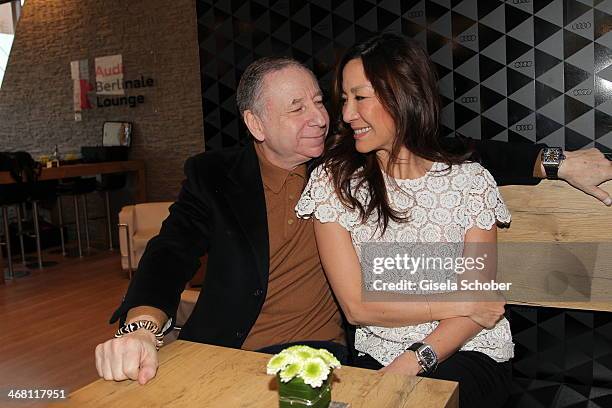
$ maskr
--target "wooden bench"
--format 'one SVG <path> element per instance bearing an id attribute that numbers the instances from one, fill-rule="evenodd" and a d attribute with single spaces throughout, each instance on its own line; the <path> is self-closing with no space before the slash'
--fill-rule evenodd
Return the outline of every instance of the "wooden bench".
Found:
<path id="1" fill-rule="evenodd" d="M 612 349 L 612 270 L 612 209 L 561 181 L 544 180 L 537 186 L 505 186 L 500 189 L 512 215 L 511 227 L 498 230 L 498 280 L 513 282 L 506 314 L 511 325 L 515 347 L 515 356 L 513 360 L 513 389 L 507 408 L 559 408 L 569 406 L 569 401 L 591 402 L 597 406 L 609 406 L 602 400 L 612 395 L 612 368 L 608 358 Z M 612 182 L 602 187 L 612 194 Z"/>

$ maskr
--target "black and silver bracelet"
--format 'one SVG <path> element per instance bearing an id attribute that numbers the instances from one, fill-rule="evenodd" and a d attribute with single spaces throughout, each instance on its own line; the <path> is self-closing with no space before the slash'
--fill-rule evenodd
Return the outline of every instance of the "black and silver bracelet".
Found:
<path id="1" fill-rule="evenodd" d="M 114 336 L 115 338 L 119 338 L 129 333 L 135 332 L 140 329 L 144 329 L 151 332 L 155 335 L 156 345 L 156 349 L 158 350 L 164 345 L 163 340 L 164 332 L 159 330 L 159 326 L 155 322 L 148 320 L 140 320 L 129 323 L 126 323 L 118 329 Z"/>

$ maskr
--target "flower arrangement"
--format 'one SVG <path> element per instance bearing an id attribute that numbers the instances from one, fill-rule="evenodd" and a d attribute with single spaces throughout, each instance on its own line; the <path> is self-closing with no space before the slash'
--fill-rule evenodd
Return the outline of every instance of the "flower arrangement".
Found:
<path id="1" fill-rule="evenodd" d="M 267 374 L 272 375 L 278 375 L 281 382 L 286 383 L 297 377 L 313 388 L 321 387 L 328 378 L 333 369 L 339 369 L 341 365 L 334 355 L 325 349 L 315 349 L 308 346 L 292 346 L 273 356 L 269 361 L 267 365 Z"/>

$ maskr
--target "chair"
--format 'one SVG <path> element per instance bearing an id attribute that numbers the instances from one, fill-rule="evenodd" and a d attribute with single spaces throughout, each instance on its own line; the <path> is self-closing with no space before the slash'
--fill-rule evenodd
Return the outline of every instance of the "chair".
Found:
<path id="1" fill-rule="evenodd" d="M 122 269 L 128 271 L 130 279 L 141 258 L 148 241 L 159 233 L 163 221 L 169 214 L 169 208 L 172 202 L 157 202 L 124 206 L 119 214 L 119 238 Z"/>
<path id="2" fill-rule="evenodd" d="M 88 218 L 88 211 L 86 195 L 96 190 L 96 178 L 83 178 L 80 177 L 63 180 L 57 185 L 57 201 L 62 253 L 65 257 L 67 254 L 65 246 L 64 227 L 62 197 L 65 196 L 72 197 L 75 214 L 75 227 L 77 240 L 78 256 L 83 258 L 83 252 L 81 234 L 80 215 L 78 198 L 80 197 L 83 207 L 86 247 L 88 251 L 91 247 L 90 242 Z"/>
<path id="3" fill-rule="evenodd" d="M 27 196 L 27 202 L 31 204 L 32 208 L 32 230 L 29 236 L 35 239 L 37 256 L 37 260 L 36 264 L 25 264 L 29 267 L 37 266 L 40 269 L 56 265 L 58 262 L 50 261 L 43 261 L 42 257 L 41 242 L 41 234 L 39 220 L 39 202 L 50 200 L 56 198 L 57 190 L 57 180 L 47 180 L 28 183 L 26 188 Z M 21 214 L 18 208 L 17 215 L 20 240 L 22 242 L 22 237 L 25 233 L 21 226 Z M 22 250 L 22 257 L 24 255 Z"/>
<path id="4" fill-rule="evenodd" d="M 13 206 L 17 207 L 18 235 L 20 239 L 21 247 L 22 261 L 25 262 L 25 258 L 21 220 L 21 203 L 25 201 L 27 193 L 21 184 L 0 185 L 0 202 L 2 225 L 2 229 L 4 237 L 3 241 L 0 244 L 6 246 L 7 252 L 7 268 L 8 272 L 7 279 L 14 279 L 14 272 L 12 262 L 12 253 L 8 215 L 8 207 Z M 4 273 L 0 273 L 0 283 L 4 283 Z M 0 247 L 0 260 L 2 257 L 2 251 Z M 0 271 L 4 271 L 1 267 Z"/>
<path id="5" fill-rule="evenodd" d="M 96 190 L 104 194 L 105 202 L 105 215 L 107 227 L 108 248 L 110 252 L 114 250 L 113 243 L 113 238 L 110 203 L 110 192 L 122 189 L 125 187 L 127 179 L 126 174 L 104 174 L 99 177 L 96 186 Z"/>

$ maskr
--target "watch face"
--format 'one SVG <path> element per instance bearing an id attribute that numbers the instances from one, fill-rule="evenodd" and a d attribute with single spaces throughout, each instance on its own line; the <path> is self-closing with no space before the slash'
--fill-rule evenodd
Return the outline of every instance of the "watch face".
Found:
<path id="1" fill-rule="evenodd" d="M 549 148 L 544 151 L 543 160 L 543 164 L 545 165 L 552 164 L 556 164 L 558 165 L 563 158 L 564 158 L 562 149 L 558 148 Z"/>
<path id="2" fill-rule="evenodd" d="M 435 364 L 437 357 L 435 353 L 431 347 L 427 345 L 427 346 L 422 347 L 419 351 L 419 353 L 428 366 Z"/>

